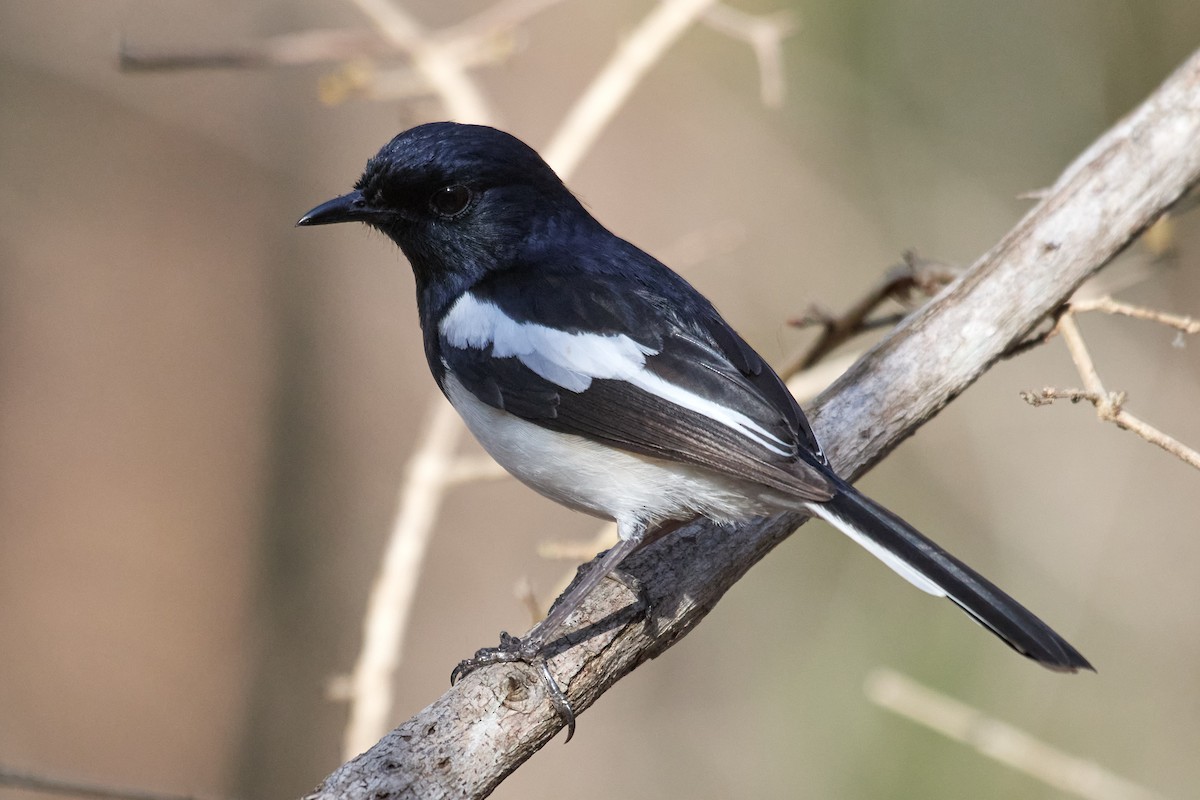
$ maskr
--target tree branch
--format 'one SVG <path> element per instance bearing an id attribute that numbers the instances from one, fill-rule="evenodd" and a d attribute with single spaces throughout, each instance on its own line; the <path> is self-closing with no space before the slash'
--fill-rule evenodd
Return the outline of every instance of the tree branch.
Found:
<path id="1" fill-rule="evenodd" d="M 1116 125 L 1072 164 L 1039 204 L 958 280 L 863 357 L 816 402 L 809 415 L 834 463 L 845 475 L 858 476 L 971 384 L 1014 343 L 1024 337 L 1088 277 L 1114 257 L 1200 177 L 1200 56 L 1197 52 L 1138 109 Z M 647 612 L 630 590 L 612 581 L 602 584 L 582 610 L 583 620 L 555 644 L 551 666 L 577 712 L 587 709 L 610 685 L 687 634 L 753 564 L 785 538 L 803 519 L 787 515 L 738 527 L 734 535 L 699 521 L 637 553 L 623 565 L 639 582 L 651 604 Z M 554 735 L 562 724 L 535 676 L 521 665 L 499 665 L 474 672 L 368 751 L 335 771 L 309 798 L 482 798 Z"/>

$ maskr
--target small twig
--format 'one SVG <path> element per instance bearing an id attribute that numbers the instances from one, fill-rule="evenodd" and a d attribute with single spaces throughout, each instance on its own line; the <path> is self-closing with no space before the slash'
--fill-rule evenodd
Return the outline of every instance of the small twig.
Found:
<path id="1" fill-rule="evenodd" d="M 1160 795 L 1111 772 L 1093 761 L 1073 756 L 1033 737 L 1028 733 L 889 669 L 879 669 L 869 674 L 864 689 L 867 697 L 875 704 L 972 748 L 978 753 L 1034 778 L 1060 791 L 1090 800 L 1156 800 Z"/>
<path id="2" fill-rule="evenodd" d="M 255 68 L 304 65 L 394 54 L 395 50 L 374 31 L 367 29 L 319 29 L 274 36 L 240 46 L 194 51 L 158 51 L 140 48 L 122 41 L 118 50 L 118 67 L 125 71 L 154 71 L 196 69 Z"/>
<path id="3" fill-rule="evenodd" d="M 421 74 L 444 104 L 450 117 L 462 122 L 487 122 L 492 116 L 482 92 L 469 76 L 461 60 L 455 58 L 452 49 L 431 39 L 423 28 L 408 12 L 389 0 L 350 0 L 375 26 L 381 35 L 397 49 L 408 54 L 415 69 Z"/>
<path id="4" fill-rule="evenodd" d="M 27 791 L 81 797 L 98 798 L 102 800 L 197 800 L 195 796 L 152 792 L 141 790 L 116 788 L 85 782 L 45 777 L 0 766 L 0 785 Z"/>
<path id="5" fill-rule="evenodd" d="M 902 262 L 889 269 L 882 280 L 841 316 L 835 316 L 818 308 L 810 308 L 807 314 L 789 323 L 797 327 L 822 326 L 822 334 L 807 352 L 783 367 L 780 372 L 785 378 L 811 367 L 839 346 L 863 333 L 886 325 L 898 323 L 905 315 L 892 315 L 870 320 L 870 315 L 884 302 L 891 300 L 904 304 L 909 302 L 912 291 L 916 290 L 927 297 L 933 296 L 958 275 L 960 270 L 940 263 L 924 259 L 910 251 L 905 253 Z"/>
<path id="6" fill-rule="evenodd" d="M 1069 311 L 1060 317 L 1057 328 L 1065 343 L 1083 383 L 1086 391 L 1098 397 L 1102 397 L 1106 395 L 1102 382 L 1084 342 L 1080 331 L 1074 319 L 1074 315 Z"/>
<path id="7" fill-rule="evenodd" d="M 1110 295 L 1093 299 L 1081 300 L 1071 300 L 1070 307 L 1073 313 L 1095 311 L 1155 322 L 1178 330 L 1186 334 L 1200 334 L 1200 321 L 1190 316 L 1170 314 L 1157 310 L 1116 301 Z"/>
<path id="8" fill-rule="evenodd" d="M 1075 319 L 1076 313 L 1081 310 L 1099 310 L 1144 319 L 1151 319 L 1188 333 L 1200 332 L 1200 328 L 1191 329 L 1198 324 L 1190 318 L 1164 314 L 1114 301 L 1109 297 L 1079 305 L 1073 304 L 1059 319 L 1056 329 L 1061 334 L 1085 388 L 1062 390 L 1048 387 L 1038 392 L 1022 392 L 1020 397 L 1035 407 L 1049 404 L 1061 398 L 1075 403 L 1086 401 L 1093 405 L 1100 420 L 1113 423 L 1122 429 L 1130 431 L 1194 467 L 1200 470 L 1200 453 L 1123 409 L 1126 392 L 1106 392 Z"/>
<path id="9" fill-rule="evenodd" d="M 1061 389 L 1050 387 L 1045 387 L 1040 392 L 1024 391 L 1019 395 L 1031 405 L 1037 407 L 1051 404 L 1057 400 L 1066 400 L 1072 403 L 1087 402 L 1097 407 L 1104 405 L 1111 409 L 1120 409 L 1126 399 L 1126 393 L 1118 392 L 1107 396 L 1083 389 L 1072 388 L 1068 389 Z M 1105 419 L 1111 419 L 1111 415 L 1106 415 Z"/>

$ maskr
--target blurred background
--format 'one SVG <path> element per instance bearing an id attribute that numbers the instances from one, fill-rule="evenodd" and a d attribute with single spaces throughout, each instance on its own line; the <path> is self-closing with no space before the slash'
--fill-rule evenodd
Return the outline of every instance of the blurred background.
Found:
<path id="1" fill-rule="evenodd" d="M 346 709 L 328 687 L 354 665 L 368 592 L 385 543 L 408 456 L 428 420 L 434 389 L 421 353 L 410 271 L 394 246 L 358 225 L 296 231 L 292 223 L 311 206 L 349 189 L 369 155 L 402 128 L 447 115 L 434 96 L 371 98 L 342 86 L 354 72 L 337 63 L 270 68 L 118 71 L 119 46 L 182 54 L 248 45 L 276 35 L 328 28 L 373 29 L 350 2 L 49 0 L 0 6 L 0 765 L 46 775 L 211 798 L 289 798 L 303 793 L 337 766 Z M 862 687 L 873 670 L 889 666 L 1167 797 L 1194 796 L 1200 773 L 1199 474 L 1130 434 L 1097 422 L 1089 406 L 1028 407 L 1018 391 L 1080 383 L 1060 341 L 999 365 L 864 479 L 866 489 L 1044 616 L 1098 666 L 1098 675 L 1056 676 L 1013 655 L 947 603 L 928 600 L 830 529 L 810 524 L 749 573 L 693 635 L 619 684 L 581 718 L 575 741 L 541 751 L 495 792 L 501 798 L 1062 797 L 1057 791 L 871 704 Z M 602 222 L 685 272 L 768 359 L 782 365 L 814 338 L 785 324 L 814 303 L 840 310 L 862 295 L 905 250 L 966 266 L 993 244 L 1030 206 L 1017 195 L 1052 184 L 1062 168 L 1200 45 L 1200 10 L 1194 0 L 1031 1 L 735 0 L 741 12 L 792 14 L 797 27 L 783 44 L 786 95 L 778 109 L 764 107 L 752 49 L 706 22 L 691 28 L 647 75 L 569 181 Z M 448 495 L 424 564 L 397 683 L 396 723 L 441 695 L 457 660 L 531 621 L 514 587 L 526 578 L 542 603 L 571 565 L 538 557 L 541 542 L 588 543 L 599 526 L 506 479 L 464 486 Z M 541 148 L 617 44 L 654 6 L 646 0 L 560 1 L 491 40 L 487 60 L 470 71 L 498 124 Z M 1200 445 L 1200 344 L 1153 324 L 1091 315 L 1080 321 L 1107 388 L 1129 391 L 1128 409 L 1194 446 Z M 1200 315 L 1200 213 L 1175 218 L 1169 250 L 1134 246 L 1101 278 L 1132 303 Z M 445 30 L 493 5 L 462 0 L 403 0 L 404 8 L 431 30 Z M 361 59 L 357 71 L 405 63 Z"/>

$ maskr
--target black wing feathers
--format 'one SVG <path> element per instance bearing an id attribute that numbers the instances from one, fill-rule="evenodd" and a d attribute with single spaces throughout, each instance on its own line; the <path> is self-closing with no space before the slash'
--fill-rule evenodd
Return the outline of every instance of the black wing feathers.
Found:
<path id="1" fill-rule="evenodd" d="M 740 339 L 698 295 L 691 294 L 693 309 L 623 283 L 619 292 L 611 279 L 589 275 L 539 275 L 535 292 L 526 280 L 510 275 L 484 282 L 472 291 L 477 298 L 493 303 L 512 319 L 574 333 L 624 335 L 655 351 L 646 357 L 645 370 L 712 403 L 735 410 L 783 443 L 784 454 L 773 451 L 744 433 L 623 380 L 594 379 L 583 392 L 570 391 L 536 374 L 515 357 L 495 359 L 489 349 L 461 349 L 439 341 L 440 355 L 464 386 L 483 402 L 556 431 L 579 435 L 639 454 L 701 466 L 774 489 L 797 500 L 826 500 L 832 493 L 823 473 L 798 458 L 799 447 L 815 448 L 815 442 L 794 400 L 770 368 Z"/>
<path id="2" fill-rule="evenodd" d="M 730 361 L 754 386 L 764 401 L 769 403 L 773 409 L 783 414 L 786 423 L 798 438 L 800 445 L 816 455 L 822 464 L 827 462 L 813 431 L 794 397 L 775 371 L 710 307 L 710 313 L 699 315 L 698 321 Z"/>

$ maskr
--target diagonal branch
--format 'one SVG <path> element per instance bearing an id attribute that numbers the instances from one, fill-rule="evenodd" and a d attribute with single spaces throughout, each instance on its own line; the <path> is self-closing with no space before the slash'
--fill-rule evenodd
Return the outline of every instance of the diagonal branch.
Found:
<path id="1" fill-rule="evenodd" d="M 859 475 L 971 384 L 1009 348 L 1117 254 L 1200 177 L 1200 51 L 1181 66 L 1140 108 L 1117 124 L 1073 163 L 1039 204 L 956 282 L 869 352 L 817 401 L 810 416 L 836 466 L 847 475 Z M 483 797 L 557 733 L 562 724 L 535 677 L 521 665 L 498 665 L 473 673 L 366 752 L 330 775 L 310 799 Z M 739 526 L 733 536 L 704 523 L 690 525 L 629 559 L 628 566 L 652 604 L 645 615 L 631 591 L 610 581 L 595 592 L 583 610 L 584 622 L 565 637 L 567 645 L 551 662 L 576 711 L 586 709 L 616 681 L 687 634 L 743 574 L 803 521 L 800 516 L 786 516 Z"/>

